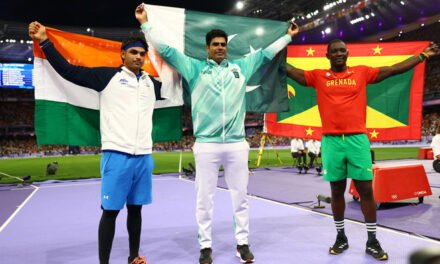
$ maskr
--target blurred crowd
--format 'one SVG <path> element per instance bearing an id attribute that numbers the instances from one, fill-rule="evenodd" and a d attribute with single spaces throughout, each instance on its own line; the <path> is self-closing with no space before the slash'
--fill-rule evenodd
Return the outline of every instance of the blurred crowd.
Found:
<path id="1" fill-rule="evenodd" d="M 47 156 L 74 155 L 83 154 L 96 154 L 100 153 L 100 147 L 79 147 L 75 146 L 55 145 L 37 145 L 35 136 L 20 136 L 17 137 L 0 138 L 0 157 L 24 157 Z"/>
<path id="2" fill-rule="evenodd" d="M 431 142 L 433 136 L 435 136 L 436 129 L 439 124 L 439 119 L 440 117 L 438 113 L 430 113 L 428 114 L 424 114 L 422 121 L 422 139 L 427 142 Z"/>
<path id="3" fill-rule="evenodd" d="M 425 99 L 432 99 L 440 97 L 440 58 L 436 57 L 438 58 L 434 58 L 427 63 L 425 75 L 425 88 L 424 95 Z M 399 36 L 392 39 L 389 41 L 424 41 L 429 40 L 440 44 L 440 23 L 438 22 L 432 24 L 428 26 L 421 27 L 417 30 L 408 33 L 402 32 Z"/>

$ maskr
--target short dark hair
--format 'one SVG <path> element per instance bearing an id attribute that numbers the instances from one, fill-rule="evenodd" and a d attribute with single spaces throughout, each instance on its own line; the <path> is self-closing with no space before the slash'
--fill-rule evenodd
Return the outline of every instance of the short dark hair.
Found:
<path id="1" fill-rule="evenodd" d="M 145 40 L 144 38 L 138 37 L 131 37 L 126 39 L 122 42 L 121 49 L 122 50 L 123 50 L 125 46 L 126 46 L 132 43 L 139 42 L 143 45 L 145 50 L 148 51 L 148 45 Z"/>
<path id="2" fill-rule="evenodd" d="M 345 44 L 345 42 L 343 40 L 339 39 L 335 39 L 331 40 L 328 44 L 327 48 L 327 52 L 329 52 L 330 48 L 331 45 L 335 43 L 341 42 Z"/>
<path id="3" fill-rule="evenodd" d="M 228 38 L 227 34 L 223 30 L 217 29 L 213 29 L 207 33 L 206 36 L 206 45 L 209 46 L 213 38 L 220 37 L 226 38 L 225 39 L 227 44 Z"/>

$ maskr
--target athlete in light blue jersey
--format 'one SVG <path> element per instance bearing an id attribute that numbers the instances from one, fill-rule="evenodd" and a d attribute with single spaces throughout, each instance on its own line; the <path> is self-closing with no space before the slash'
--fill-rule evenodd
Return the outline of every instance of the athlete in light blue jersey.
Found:
<path id="1" fill-rule="evenodd" d="M 254 263 L 254 257 L 249 248 L 248 236 L 249 232 L 248 201 L 246 195 L 249 175 L 248 166 L 249 145 L 245 140 L 244 121 L 246 112 L 245 95 L 247 82 L 256 70 L 266 63 L 270 62 L 280 50 L 287 46 L 298 32 L 298 27 L 294 24 L 288 29 L 287 34 L 276 41 L 266 48 L 241 59 L 231 61 L 227 60 L 227 35 L 223 30 L 214 29 L 207 33 L 206 40 L 207 60 L 200 60 L 189 57 L 161 41 L 160 36 L 148 22 L 147 14 L 143 4 L 137 7 L 135 14 L 147 39 L 166 62 L 179 72 L 188 84 L 191 96 L 193 125 L 196 142 L 193 148 L 196 164 L 196 189 L 197 195 L 196 216 L 199 229 L 199 241 L 201 252 L 199 260 L 200 264 L 212 264 L 212 238 L 211 231 L 213 208 L 213 199 L 217 181 L 219 167 L 223 165 L 227 184 L 231 194 L 235 225 L 235 237 L 237 241 L 237 255 L 243 263 Z"/>

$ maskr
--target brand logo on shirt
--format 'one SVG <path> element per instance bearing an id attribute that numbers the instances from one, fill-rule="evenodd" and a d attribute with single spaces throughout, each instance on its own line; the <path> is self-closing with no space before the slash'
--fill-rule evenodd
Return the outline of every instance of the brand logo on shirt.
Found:
<path id="1" fill-rule="evenodd" d="M 342 79 L 330 80 L 326 82 L 326 86 L 328 87 L 335 86 L 356 86 L 356 80 L 347 78 L 348 79 Z"/>
<path id="2" fill-rule="evenodd" d="M 122 83 L 124 85 L 129 83 L 128 80 L 127 80 L 123 78 L 124 79 L 120 79 L 119 81 L 121 85 Z"/>
<path id="3" fill-rule="evenodd" d="M 103 198 L 105 200 L 109 200 L 109 196 L 108 195 L 104 195 Z"/>
<path id="4" fill-rule="evenodd" d="M 232 69 L 234 70 L 231 70 L 235 78 L 239 78 L 240 77 L 238 71 L 236 69 Z"/>

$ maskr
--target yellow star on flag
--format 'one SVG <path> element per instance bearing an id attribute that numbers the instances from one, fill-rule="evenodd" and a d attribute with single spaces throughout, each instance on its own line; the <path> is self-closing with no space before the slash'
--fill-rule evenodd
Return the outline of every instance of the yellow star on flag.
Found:
<path id="1" fill-rule="evenodd" d="M 294 88 L 294 87 L 289 84 L 288 85 L 288 89 L 287 87 L 288 93 L 288 99 L 290 99 L 292 97 L 296 96 L 296 92 Z"/>
<path id="2" fill-rule="evenodd" d="M 308 56 L 314 56 L 314 54 L 315 50 L 314 50 L 310 47 L 307 51 L 306 49 L 307 55 Z"/>
<path id="3" fill-rule="evenodd" d="M 304 131 L 306 131 L 306 135 L 310 135 L 311 136 L 313 134 L 314 130 L 312 130 L 309 126 L 309 128 Z"/>
<path id="4" fill-rule="evenodd" d="M 371 132 L 368 133 L 370 133 L 370 137 L 373 138 L 377 138 L 379 133 L 379 131 L 378 133 L 375 129 Z"/>
<path id="5" fill-rule="evenodd" d="M 378 46 L 380 45 L 377 45 L 376 48 L 373 48 L 374 54 L 372 55 L 377 55 L 375 54 L 381 55 L 381 50 L 383 49 Z"/>

